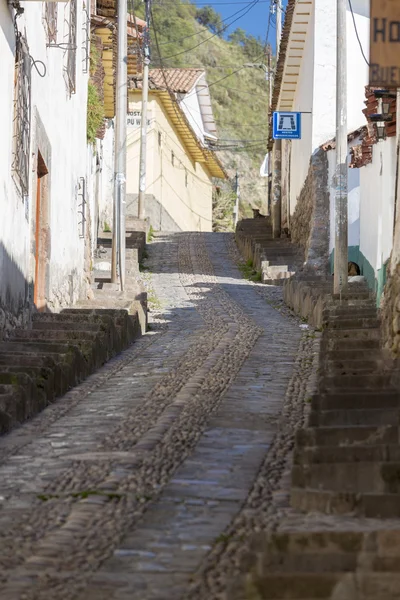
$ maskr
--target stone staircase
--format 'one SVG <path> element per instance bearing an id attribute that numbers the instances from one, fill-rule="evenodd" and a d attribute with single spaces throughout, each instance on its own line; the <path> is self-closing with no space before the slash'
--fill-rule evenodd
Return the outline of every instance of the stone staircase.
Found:
<path id="1" fill-rule="evenodd" d="M 345 300 L 334 299 L 331 306 L 325 311 L 326 327 L 322 335 L 320 373 L 318 394 L 311 399 L 311 411 L 308 428 L 300 431 L 297 437 L 292 478 L 292 506 L 303 511 L 317 510 L 328 513 L 354 513 L 368 517 L 400 517 L 400 447 L 397 432 L 400 394 L 391 382 L 390 362 L 380 346 L 380 325 L 374 300 L 365 285 L 351 292 Z"/>
<path id="2" fill-rule="evenodd" d="M 380 346 L 380 325 L 375 302 L 365 285 L 352 286 L 343 301 L 334 296 L 324 312 L 324 328 L 322 336 L 318 392 L 311 399 L 308 427 L 298 431 L 295 442 L 292 472 L 291 503 L 288 522 L 280 532 L 261 537 L 255 552 L 255 566 L 247 582 L 247 589 L 234 597 L 241 600 L 273 599 L 392 600 L 400 598 L 400 465 L 399 420 L 400 393 L 392 383 L 391 363 Z M 297 525 L 290 527 L 293 514 Z"/>
<path id="3" fill-rule="evenodd" d="M 301 253 L 298 247 L 291 243 L 289 239 L 285 238 L 274 239 L 272 232 L 272 225 L 270 217 L 241 220 L 238 224 L 236 231 L 236 241 L 239 248 L 246 261 L 251 260 L 254 270 L 261 273 L 261 279 L 263 283 L 274 285 L 282 285 L 285 280 L 293 276 L 298 269 L 302 266 Z"/>
<path id="4" fill-rule="evenodd" d="M 99 240 L 98 256 L 95 260 L 93 298 L 57 313 L 37 313 L 33 315 L 30 329 L 14 330 L 12 337 L 0 343 L 0 434 L 8 432 L 15 426 L 31 418 L 53 401 L 81 382 L 114 356 L 126 348 L 146 330 L 147 316 L 147 298 L 137 281 L 138 262 L 144 249 L 145 232 L 127 231 L 127 250 L 126 289 L 124 293 L 120 292 L 117 284 L 111 284 L 111 233 Z M 101 268 L 96 269 L 101 261 Z M 108 263 L 109 269 L 104 268 Z"/>

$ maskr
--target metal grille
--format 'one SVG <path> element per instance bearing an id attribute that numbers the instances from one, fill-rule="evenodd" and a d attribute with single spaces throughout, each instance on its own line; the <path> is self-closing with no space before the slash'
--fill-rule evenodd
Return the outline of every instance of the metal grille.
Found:
<path id="1" fill-rule="evenodd" d="M 71 94 L 76 93 L 76 65 L 77 43 L 77 0 L 70 0 L 70 7 L 69 30 L 68 48 L 67 67 L 67 74 L 69 89 Z"/>
<path id="2" fill-rule="evenodd" d="M 19 34 L 16 41 L 15 81 L 14 92 L 14 118 L 13 157 L 12 168 L 13 174 L 24 196 L 28 196 L 29 186 L 29 159 L 30 155 L 31 113 L 31 61 L 27 44 L 25 39 Z"/>
<path id="3" fill-rule="evenodd" d="M 48 39 L 49 44 L 57 42 L 57 24 L 58 2 L 45 2 L 45 20 Z"/>

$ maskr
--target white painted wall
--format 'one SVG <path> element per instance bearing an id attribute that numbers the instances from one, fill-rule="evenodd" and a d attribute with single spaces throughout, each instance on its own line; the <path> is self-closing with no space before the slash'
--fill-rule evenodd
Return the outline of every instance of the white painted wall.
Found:
<path id="1" fill-rule="evenodd" d="M 97 142 L 98 151 L 101 157 L 100 170 L 100 189 L 98 197 L 98 206 L 99 228 L 100 233 L 106 228 L 112 227 L 113 215 L 114 176 L 114 151 L 115 147 L 114 140 L 114 120 L 108 119 L 106 132 L 103 140 Z"/>
<path id="2" fill-rule="evenodd" d="M 180 95 L 179 99 L 181 107 L 194 131 L 201 142 L 204 144 L 204 130 L 203 119 L 200 105 L 199 101 L 198 92 L 195 86 L 192 91 L 185 95 Z"/>
<path id="3" fill-rule="evenodd" d="M 373 269 L 376 277 L 378 271 L 390 256 L 393 242 L 393 227 L 394 197 L 396 170 L 395 138 L 390 138 L 373 146 L 373 163 L 359 169 L 349 169 L 348 221 L 349 227 L 348 246 L 359 246 L 361 252 Z M 329 167 L 330 211 L 330 252 L 334 249 L 335 227 L 335 151 L 327 152 Z M 355 140 L 350 145 L 355 145 L 359 142 Z"/>
<path id="4" fill-rule="evenodd" d="M 302 114 L 302 136 L 300 140 L 293 140 L 292 144 L 291 155 L 290 192 L 290 211 L 292 215 L 308 172 L 310 159 L 313 150 L 312 141 L 312 114 Z M 308 28 L 310 34 L 306 36 L 306 40 L 295 97 L 293 110 L 309 113 L 313 110 L 314 86 L 314 52 L 313 19 Z"/>
<path id="5" fill-rule="evenodd" d="M 17 20 L 19 30 L 26 33 L 30 53 L 35 60 L 42 61 L 47 69 L 45 77 L 40 77 L 36 70 L 32 68 L 32 152 L 36 150 L 34 114 L 38 114 L 51 147 L 51 179 L 50 200 L 51 250 L 49 308 L 54 309 L 76 300 L 84 291 L 83 273 L 84 265 L 84 240 L 79 238 L 78 221 L 79 223 L 77 190 L 80 176 L 88 178 L 88 190 L 91 190 L 90 180 L 92 167 L 88 158 L 88 149 L 86 139 L 86 112 L 88 75 L 83 73 L 84 56 L 83 1 L 78 0 L 76 83 L 76 93 L 70 96 L 67 90 L 64 74 L 66 59 L 65 50 L 47 46 L 47 38 L 43 19 L 45 4 L 40 2 L 24 2 L 25 13 Z M 25 206 L 11 177 L 11 166 L 14 60 L 15 43 L 12 23 L 13 15 L 5 0 L 0 0 L 0 48 L 2 83 L 2 91 L 0 95 L 0 110 L 4 118 L 0 146 L 0 200 L 2 216 L 0 224 L 0 243 L 26 283 L 33 280 L 34 264 L 31 245 L 35 194 L 33 173 L 28 200 L 28 209 L 25 218 Z M 58 42 L 66 42 L 69 3 L 59 3 L 58 8 Z M 0 298 L 5 301 L 8 275 L 4 269 L 4 258 L 0 265 Z M 20 289 L 12 283 L 11 296 L 18 302 L 21 298 Z M 31 155 L 31 169 L 35 169 L 37 157 Z M 93 197 L 88 197 L 89 202 L 93 203 Z M 38 70 L 44 67 L 38 63 Z"/>
<path id="6" fill-rule="evenodd" d="M 389 258 L 393 242 L 393 218 L 396 165 L 396 147 L 395 138 L 390 138 L 373 146 L 373 163 L 360 169 L 361 196 L 360 217 L 360 250 L 370 263 L 376 272 L 380 269 L 385 261 Z"/>
<path id="7" fill-rule="evenodd" d="M 332 0 L 314 0 L 313 17 L 309 25 L 297 87 L 293 110 L 305 112 L 312 111 L 312 115 L 302 114 L 302 139 L 292 143 L 291 180 L 291 215 L 294 211 L 297 201 L 307 175 L 311 156 L 320 145 L 335 137 L 336 133 L 336 3 Z M 368 67 L 361 53 L 355 30 L 351 13 L 348 6 L 347 17 L 347 37 L 348 51 L 347 56 L 348 110 L 348 131 L 351 132 L 365 124 L 365 118 L 363 114 L 365 95 L 365 86 L 368 82 Z M 353 0 L 352 4 L 358 33 L 366 58 L 369 53 L 369 0 Z"/>
<path id="8" fill-rule="evenodd" d="M 369 0 L 352 0 L 352 4 L 356 26 L 355 30 L 352 16 L 350 10 L 347 11 L 347 44 L 348 48 L 347 57 L 347 73 L 348 101 L 347 105 L 348 115 L 348 132 L 354 131 L 365 124 L 365 118 L 362 111 L 365 107 L 365 87 L 368 83 L 368 66 L 363 57 L 356 34 L 356 28 L 358 33 L 363 51 L 367 60 L 369 60 L 369 45 L 370 31 L 369 8 Z"/>

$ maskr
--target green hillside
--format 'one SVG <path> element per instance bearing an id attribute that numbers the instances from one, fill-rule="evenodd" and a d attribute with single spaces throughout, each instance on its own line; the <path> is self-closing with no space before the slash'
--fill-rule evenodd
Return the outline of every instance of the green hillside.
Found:
<path id="1" fill-rule="evenodd" d="M 192 2 L 184 0 L 159 0 L 152 8 L 153 21 L 151 25 L 151 58 L 153 67 L 202 67 L 206 69 L 221 146 L 239 145 L 240 149 L 219 151 L 218 154 L 232 180 L 223 188 L 227 194 L 232 187 L 236 168 L 240 176 L 242 204 L 241 209 L 242 214 L 251 214 L 251 205 L 265 209 L 267 194 L 266 179 L 259 177 L 259 169 L 265 155 L 268 130 L 268 86 L 263 69 L 251 67 L 241 68 L 246 63 L 266 63 L 265 50 L 261 41 L 245 34 L 241 29 L 237 29 L 228 39 L 224 39 L 220 16 L 212 10 L 204 9 L 200 12 Z M 143 2 L 139 0 L 135 2 L 135 13 L 143 18 Z M 157 51 L 156 34 L 161 57 Z M 237 144 L 230 140 L 245 140 Z M 206 23 L 207 27 L 199 23 L 198 19 Z M 240 26 L 240 19 L 233 26 Z"/>

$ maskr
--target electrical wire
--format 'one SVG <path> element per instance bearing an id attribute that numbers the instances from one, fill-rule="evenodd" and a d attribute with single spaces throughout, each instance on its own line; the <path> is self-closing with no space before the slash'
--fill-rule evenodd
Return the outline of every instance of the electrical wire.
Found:
<path id="1" fill-rule="evenodd" d="M 221 23 L 226 24 L 226 27 L 220 29 L 213 35 L 218 35 L 223 32 L 227 28 L 232 25 L 227 23 L 227 22 L 238 14 L 244 11 L 246 7 L 240 9 L 231 15 L 222 20 Z M 184 37 L 177 40 L 173 40 L 166 42 L 160 42 L 159 45 L 161 46 L 173 43 L 179 43 L 185 40 L 198 35 L 205 33 L 204 31 L 199 31 Z M 255 1 L 251 0 L 246 2 L 242 2 L 242 4 L 246 4 L 247 7 Z"/>
<path id="2" fill-rule="evenodd" d="M 182 51 L 178 53 L 164 58 L 164 60 L 168 60 L 189 52 L 195 49 L 221 33 L 223 33 L 226 29 L 246 15 L 257 3 L 261 0 L 253 0 L 248 8 L 242 9 L 237 12 L 243 12 L 243 14 L 236 18 L 229 24 L 220 29 L 219 32 L 212 35 L 191 48 Z"/>
<path id="3" fill-rule="evenodd" d="M 352 1 L 348 0 L 349 2 L 350 9 L 352 16 L 353 23 L 356 35 L 358 41 L 362 56 L 363 56 L 364 60 L 369 67 L 371 65 L 370 64 L 365 55 L 359 35 L 355 19 L 355 17 L 352 5 Z"/>

